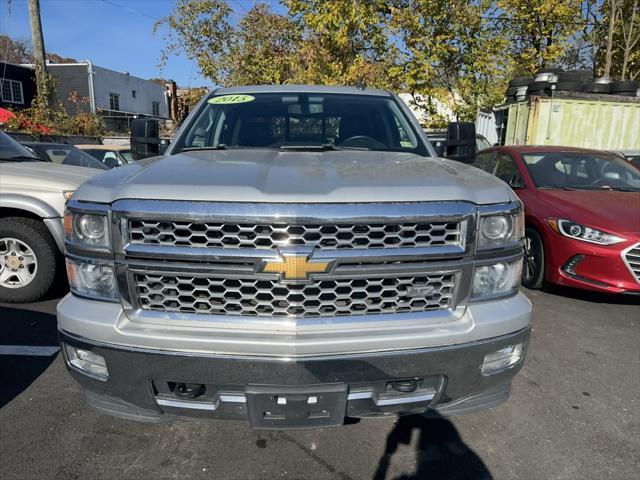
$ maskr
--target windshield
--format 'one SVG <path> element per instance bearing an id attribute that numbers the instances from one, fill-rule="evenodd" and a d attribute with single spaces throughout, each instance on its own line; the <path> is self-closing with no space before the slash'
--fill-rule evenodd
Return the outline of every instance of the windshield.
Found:
<path id="1" fill-rule="evenodd" d="M 95 158 L 104 164 L 109 168 L 113 168 L 124 165 L 129 163 L 118 151 L 114 151 L 101 149 L 90 149 L 85 148 L 83 151 Z"/>
<path id="2" fill-rule="evenodd" d="M 311 93 L 265 93 L 248 95 L 218 95 L 210 98 L 178 141 L 172 152 L 193 148 L 246 148 L 279 149 L 356 149 L 382 151 L 399 151 L 426 154 L 426 147 L 418 139 L 408 119 L 392 98 L 387 97 L 363 95 Z"/>
<path id="3" fill-rule="evenodd" d="M 110 168 L 91 156 L 70 145 L 60 144 L 31 144 L 31 147 L 46 159 L 54 163 L 92 168 L 105 170 Z"/>
<path id="4" fill-rule="evenodd" d="M 640 172 L 625 161 L 614 155 L 580 152 L 550 152 L 533 154 L 525 153 L 521 155 L 534 182 L 538 188 L 559 188 L 584 190 L 589 189 L 603 189 L 640 190 Z"/>
<path id="5" fill-rule="evenodd" d="M 3 132 L 0 132 L 0 160 L 23 161 L 41 161 L 24 147 Z"/>

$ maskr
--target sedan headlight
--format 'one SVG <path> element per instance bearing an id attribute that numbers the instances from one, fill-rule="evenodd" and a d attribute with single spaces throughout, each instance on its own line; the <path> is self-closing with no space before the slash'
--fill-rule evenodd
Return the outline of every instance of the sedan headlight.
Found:
<path id="1" fill-rule="evenodd" d="M 499 247 L 520 241 L 524 236 L 524 212 L 521 210 L 515 213 L 494 214 L 482 216 L 480 218 L 478 233 L 478 247 L 481 249 L 486 249 Z"/>
<path id="2" fill-rule="evenodd" d="M 71 258 L 66 258 L 67 274 L 71 291 L 75 294 L 97 300 L 110 300 L 117 301 L 119 297 L 114 270 L 111 265 L 95 263 L 93 262 L 76 260 Z"/>
<path id="3" fill-rule="evenodd" d="M 624 241 L 624 239 L 609 233 L 564 219 L 551 218 L 547 218 L 547 222 L 552 229 L 561 235 L 578 240 L 601 245 L 613 245 Z"/>
<path id="4" fill-rule="evenodd" d="M 493 296 L 510 294 L 517 290 L 522 272 L 522 259 L 509 262 L 503 261 L 492 264 L 475 266 L 472 282 L 472 299 L 482 299 L 482 297 L 493 297 Z"/>
<path id="5" fill-rule="evenodd" d="M 102 248 L 106 249 L 110 248 L 110 240 L 108 224 L 108 217 L 103 214 L 66 211 L 64 219 L 64 227 L 67 240 L 78 243 L 91 248 Z"/>

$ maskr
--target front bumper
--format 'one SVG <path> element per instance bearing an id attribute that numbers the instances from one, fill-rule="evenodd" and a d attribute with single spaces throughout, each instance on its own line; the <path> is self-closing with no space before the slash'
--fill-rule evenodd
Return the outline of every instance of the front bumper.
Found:
<path id="1" fill-rule="evenodd" d="M 563 237 L 549 229 L 548 233 L 550 244 L 546 251 L 548 256 L 547 267 L 547 281 L 556 284 L 606 293 L 640 293 L 640 283 L 631 272 L 624 259 L 624 252 L 638 243 L 638 239 L 630 240 L 620 244 L 608 246 L 603 246 Z M 570 268 L 572 258 L 575 264 Z"/>
<path id="2" fill-rule="evenodd" d="M 493 375 L 483 376 L 480 372 L 485 354 L 522 342 L 527 343 L 530 326 L 510 334 L 481 341 L 449 346 L 386 352 L 309 357 L 299 359 L 186 353 L 117 346 L 87 340 L 60 330 L 61 343 L 94 352 L 105 357 L 110 377 L 105 381 L 91 378 L 70 367 L 71 374 L 84 387 L 89 404 L 102 412 L 129 419 L 158 422 L 184 418 L 248 420 L 252 415 L 249 399 L 256 390 L 305 394 L 343 389 L 346 396 L 346 408 L 338 412 L 341 423 L 344 418 L 431 412 L 447 415 L 469 412 L 498 405 L 507 399 L 512 378 L 522 366 L 523 360 Z M 252 419 L 254 427 L 279 429 L 319 426 L 327 424 L 293 424 L 274 417 L 273 421 L 258 424 Z M 186 398 L 176 393 L 175 386 L 180 383 L 204 384 L 204 391 L 195 398 Z M 417 389 L 404 393 L 393 389 L 391 382 L 415 380 Z"/>

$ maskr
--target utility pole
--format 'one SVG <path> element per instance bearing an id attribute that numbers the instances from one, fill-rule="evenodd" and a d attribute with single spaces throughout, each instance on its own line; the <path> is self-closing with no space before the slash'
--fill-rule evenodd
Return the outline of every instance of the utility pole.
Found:
<path id="1" fill-rule="evenodd" d="M 49 94 L 46 73 L 46 61 L 41 21 L 39 0 L 28 0 L 28 7 L 31 31 L 34 62 L 36 74 L 36 79 L 38 91 L 38 96 L 48 104 L 49 102 Z"/>

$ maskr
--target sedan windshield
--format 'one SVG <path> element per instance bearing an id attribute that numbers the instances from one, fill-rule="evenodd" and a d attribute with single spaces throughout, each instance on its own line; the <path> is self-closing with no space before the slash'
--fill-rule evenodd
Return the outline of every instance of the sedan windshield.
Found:
<path id="1" fill-rule="evenodd" d="M 422 153 L 427 151 L 425 145 L 420 142 L 407 117 L 392 98 L 372 95 L 305 93 L 265 93 L 248 95 L 217 95 L 210 98 L 203 106 L 195 119 L 177 142 L 174 153 L 186 149 L 205 149 L 250 148 L 296 150 L 336 150 L 349 149 Z"/>
<path id="2" fill-rule="evenodd" d="M 82 150 L 88 154 L 95 158 L 104 164 L 109 168 L 113 168 L 124 165 L 130 162 L 120 154 L 120 152 L 114 150 L 94 149 L 86 148 Z"/>
<path id="3" fill-rule="evenodd" d="M 34 155 L 24 147 L 3 132 L 0 132 L 0 161 L 39 161 L 41 160 Z"/>
<path id="4" fill-rule="evenodd" d="M 534 182 L 538 188 L 557 188 L 585 190 L 589 189 L 640 190 L 640 171 L 615 155 L 581 152 L 548 152 L 543 153 L 522 153 L 521 155 Z"/>
<path id="5" fill-rule="evenodd" d="M 61 144 L 53 144 L 40 143 L 29 145 L 44 158 L 54 163 L 92 168 L 104 170 L 110 168 L 90 155 L 78 149 L 71 145 Z"/>

